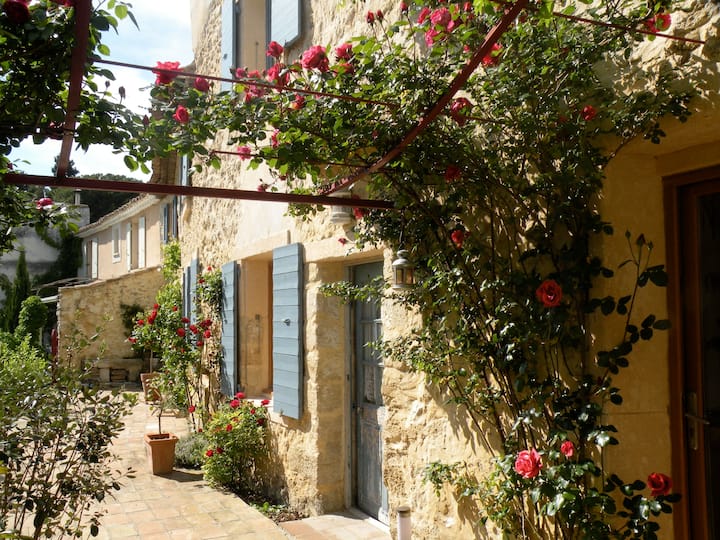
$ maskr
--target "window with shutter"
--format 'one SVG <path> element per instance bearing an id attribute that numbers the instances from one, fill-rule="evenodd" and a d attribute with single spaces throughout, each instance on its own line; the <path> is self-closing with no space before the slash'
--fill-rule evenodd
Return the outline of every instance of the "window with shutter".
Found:
<path id="1" fill-rule="evenodd" d="M 273 269 L 272 273 L 273 293 L 272 313 L 273 329 L 273 409 L 288 417 L 300 419 L 303 408 L 304 319 L 303 300 L 304 290 L 302 245 L 297 243 L 278 248 L 273 251 Z"/>
<path id="2" fill-rule="evenodd" d="M 227 396 L 231 396 L 235 393 L 237 384 L 238 348 L 237 345 L 238 341 L 237 304 L 237 287 L 239 266 L 232 260 L 221 267 L 223 292 L 221 345 L 223 354 L 221 368 L 221 391 Z"/>
<path id="3" fill-rule="evenodd" d="M 266 42 L 275 41 L 286 47 L 291 45 L 301 36 L 301 10 L 302 0 L 268 0 L 268 18 L 269 38 Z"/>

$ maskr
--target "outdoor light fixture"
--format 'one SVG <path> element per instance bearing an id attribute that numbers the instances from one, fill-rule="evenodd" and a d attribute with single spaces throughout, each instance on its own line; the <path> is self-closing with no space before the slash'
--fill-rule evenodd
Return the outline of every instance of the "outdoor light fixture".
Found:
<path id="1" fill-rule="evenodd" d="M 409 253 L 405 250 L 399 250 L 395 259 L 392 264 L 393 274 L 393 279 L 392 288 L 396 290 L 406 290 L 412 288 L 414 284 L 414 272 L 415 266 L 407 258 Z"/>
<path id="2" fill-rule="evenodd" d="M 334 224 L 348 224 L 353 221 L 352 210 L 349 206 L 332 206 L 331 211 L 330 222 Z M 345 190 L 337 193 L 336 197 L 340 199 L 348 199 L 352 196 L 349 190 Z"/>

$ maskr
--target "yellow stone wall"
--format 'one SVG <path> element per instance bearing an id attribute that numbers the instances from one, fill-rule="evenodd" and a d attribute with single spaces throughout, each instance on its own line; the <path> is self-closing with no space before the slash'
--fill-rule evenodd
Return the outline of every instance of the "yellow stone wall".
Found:
<path id="1" fill-rule="evenodd" d="M 146 309 L 152 306 L 157 292 L 164 282 L 159 267 L 153 267 L 132 272 L 123 277 L 96 281 L 83 285 L 60 288 L 57 310 L 59 341 L 59 357 L 61 361 L 72 361 L 73 365 L 84 365 L 88 368 L 96 359 L 117 360 L 131 357 L 135 354 L 126 338 L 126 330 L 123 325 L 121 314 L 121 304 L 129 305 L 137 304 Z M 87 338 L 96 334 L 98 327 L 102 329 L 98 340 L 92 343 L 86 348 L 76 352 L 72 360 L 68 356 L 68 348 L 72 346 L 75 330 L 79 331 L 79 335 Z M 124 367 L 118 362 L 116 367 Z"/>
<path id="2" fill-rule="evenodd" d="M 324 297 L 317 291 L 321 284 L 346 278 L 348 265 L 383 259 L 388 276 L 392 254 L 385 252 L 353 253 L 337 241 L 342 236 L 352 237 L 351 225 L 331 224 L 328 211 L 306 224 L 286 216 L 286 204 L 186 198 L 181 226 L 184 265 L 197 256 L 203 265 L 238 260 L 241 268 L 240 383 L 251 395 L 262 395 L 269 385 L 270 335 L 268 292 L 272 248 L 294 242 L 303 242 L 306 256 L 305 407 L 300 421 L 272 413 L 272 455 L 268 468 L 274 488 L 293 504 L 314 515 L 351 506 L 349 456 L 350 423 L 348 373 L 348 310 L 337 299 Z M 708 45 L 688 51 L 678 44 L 656 40 L 647 47 L 642 60 L 655 61 L 667 57 L 686 63 L 701 62 L 707 75 L 701 83 L 714 90 L 695 101 L 696 113 L 686 125 L 670 121 L 666 127 L 668 137 L 658 146 L 640 140 L 624 148 L 608 167 L 606 186 L 599 203 L 603 217 L 614 224 L 616 234 L 596 245 L 609 268 L 616 268 L 626 257 L 625 229 L 654 241 L 653 262 L 666 263 L 662 175 L 720 163 L 717 102 L 719 44 L 717 10 L 693 0 L 673 18 L 673 29 L 687 29 L 686 34 L 709 40 Z M 474 538 L 473 518 L 447 489 L 438 497 L 422 479 L 423 468 L 431 461 L 465 461 L 481 472 L 489 463 L 478 433 L 461 411 L 443 405 L 446 398 L 402 365 L 387 364 L 382 385 L 386 408 L 383 476 L 389 492 L 390 526 L 394 533 L 397 506 L 408 504 L 413 510 L 413 538 Z M 670 471 L 668 338 L 660 332 L 654 340 L 638 345 L 630 368 L 615 380 L 626 400 L 620 411 L 609 414 L 607 420 L 620 428 L 622 444 L 608 451 L 608 464 L 622 476 L 642 479 L 652 471 Z M 381 8 L 391 20 L 400 2 L 382 1 L 358 3 L 315 0 L 306 3 L 305 36 L 286 58 L 297 58 L 307 46 L 318 43 L 336 46 L 349 37 L 367 31 L 364 12 Z M 269 174 L 265 170 L 246 171 L 238 158 L 224 157 L 221 171 L 210 170 L 193 176 L 193 185 L 253 189 Z M 221 0 L 211 0 L 204 35 L 195 51 L 197 72 L 219 75 Z M 384 306 L 383 324 L 386 338 L 407 330 L 413 319 L 395 306 Z M 639 299 L 638 310 L 664 317 L 668 310 L 664 289 L 647 290 Z M 598 348 L 621 339 L 622 322 L 602 320 L 591 328 Z M 631 277 L 620 271 L 611 288 L 602 284 L 597 292 L 619 295 L 630 286 Z M 672 538 L 671 518 L 665 518 L 664 538 Z M 213 147 L 228 150 L 221 137 Z"/>

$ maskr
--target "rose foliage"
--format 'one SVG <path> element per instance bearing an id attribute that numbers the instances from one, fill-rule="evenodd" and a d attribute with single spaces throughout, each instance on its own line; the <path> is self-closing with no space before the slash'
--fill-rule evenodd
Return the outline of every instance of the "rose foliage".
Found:
<path id="1" fill-rule="evenodd" d="M 617 297 L 597 293 L 599 284 L 616 273 L 601 260 L 597 247 L 613 233 L 613 226 L 599 214 L 597 203 L 608 162 L 628 141 L 641 137 L 658 144 L 664 135 L 659 122 L 668 115 L 685 121 L 692 92 L 682 85 L 684 75 L 666 62 L 637 63 L 635 51 L 660 28 L 673 24 L 671 0 L 582 3 L 553 1 L 532 4 L 503 35 L 440 115 L 393 159 L 353 188 L 354 193 L 394 201 L 395 210 L 358 212 L 356 246 L 380 244 L 407 249 L 416 266 L 417 287 L 399 296 L 381 286 L 357 291 L 346 284 L 328 288 L 347 295 L 389 297 L 418 313 L 423 321 L 411 335 L 383 344 L 387 355 L 426 375 L 445 399 L 456 406 L 492 458 L 492 471 L 481 476 L 475 463 L 429 463 L 426 476 L 437 488 L 448 481 L 477 513 L 479 529 L 488 519 L 516 538 L 654 538 L 659 527 L 653 517 L 671 510 L 671 480 L 658 471 L 647 471 L 648 480 L 623 481 L 603 466 L 606 449 L 621 442 L 615 426 L 604 424 L 604 413 L 623 403 L 613 379 L 627 365 L 634 349 L 670 325 L 667 320 L 637 310 L 636 296 L 648 287 L 667 284 L 663 266 L 650 264 L 653 243 L 626 233 L 629 256 L 621 271 L 630 275 L 630 288 Z M 269 167 L 271 178 L 261 189 L 315 194 L 374 163 L 396 146 L 440 98 L 504 12 L 504 5 L 486 0 L 401 3 L 399 16 L 356 13 L 368 21 L 367 35 L 332 45 L 313 45 L 293 60 L 275 46 L 268 53 L 276 64 L 265 74 L 238 68 L 231 88 L 211 92 L 184 75 L 161 76 L 151 92 L 156 112 L 148 119 L 130 118 L 114 107 L 99 112 L 95 101 L 86 102 L 87 115 L 99 114 L 104 121 L 78 130 L 81 144 L 96 135 L 128 147 L 127 165 L 142 168 L 151 158 L 177 152 L 192 158 L 195 170 L 221 167 L 223 159 L 244 159 L 250 168 Z M 621 331 L 611 342 L 590 344 L 589 327 L 603 318 L 618 322 Z M 553 15 L 553 11 L 574 12 L 581 5 L 583 17 L 611 25 L 583 24 Z M 298 215 L 310 214 L 318 208 L 294 207 Z M 216 149 L 239 154 L 221 158 Z M 230 135 L 215 139 L 225 129 Z"/>

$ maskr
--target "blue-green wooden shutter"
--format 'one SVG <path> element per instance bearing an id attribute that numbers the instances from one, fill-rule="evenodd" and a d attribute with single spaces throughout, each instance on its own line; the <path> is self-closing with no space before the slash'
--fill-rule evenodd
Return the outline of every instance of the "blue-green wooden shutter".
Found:
<path id="1" fill-rule="evenodd" d="M 288 417 L 300 419 L 303 408 L 303 367 L 304 355 L 303 332 L 304 328 L 303 305 L 304 286 L 303 273 L 303 253 L 301 244 L 297 243 L 277 248 L 273 252 L 273 409 Z"/>
<path id="2" fill-rule="evenodd" d="M 226 78 L 231 77 L 232 72 L 236 66 L 235 49 L 237 26 L 236 19 L 235 0 L 223 0 L 221 11 L 221 55 L 220 76 Z M 230 90 L 232 87 L 231 83 L 225 82 L 221 82 L 221 90 Z"/>
<path id="3" fill-rule="evenodd" d="M 301 33 L 301 10 L 302 0 L 268 0 L 267 4 L 268 18 L 268 42 L 275 41 L 284 46 L 292 45 L 294 41 L 298 39 Z"/>
<path id="4" fill-rule="evenodd" d="M 227 396 L 231 396 L 235 394 L 237 383 L 237 367 L 238 363 L 237 344 L 237 332 L 238 328 L 237 319 L 237 281 L 239 269 L 235 262 L 231 261 L 221 266 L 223 294 L 222 317 L 222 330 L 221 343 L 223 353 L 221 367 L 221 392 Z"/>
<path id="5" fill-rule="evenodd" d="M 197 278 L 198 260 L 194 258 L 190 263 L 188 275 L 188 286 L 189 284 L 188 294 L 187 313 L 184 315 L 189 319 L 192 324 L 195 324 L 197 317 L 195 314 L 195 291 L 197 288 Z"/>
<path id="6" fill-rule="evenodd" d="M 189 318 L 191 310 L 191 289 L 190 266 L 186 266 L 183 271 L 183 310 L 182 312 L 184 316 Z"/>

